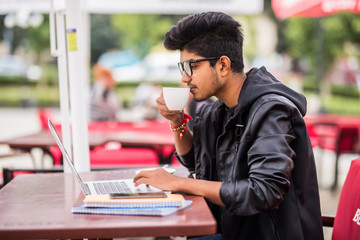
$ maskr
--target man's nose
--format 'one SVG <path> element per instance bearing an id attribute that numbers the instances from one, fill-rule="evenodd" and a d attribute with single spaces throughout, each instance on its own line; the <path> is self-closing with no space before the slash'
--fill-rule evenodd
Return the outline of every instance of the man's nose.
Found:
<path id="1" fill-rule="evenodd" d="M 181 82 L 186 83 L 190 82 L 191 81 L 191 77 L 189 77 L 184 71 L 182 74 Z"/>

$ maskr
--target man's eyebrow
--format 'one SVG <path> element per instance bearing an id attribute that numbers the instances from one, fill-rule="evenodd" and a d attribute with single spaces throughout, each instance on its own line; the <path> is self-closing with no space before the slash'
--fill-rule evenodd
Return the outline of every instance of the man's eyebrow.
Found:
<path id="1" fill-rule="evenodd" d="M 187 59 L 189 60 L 180 61 L 181 63 L 194 61 L 196 59 Z"/>

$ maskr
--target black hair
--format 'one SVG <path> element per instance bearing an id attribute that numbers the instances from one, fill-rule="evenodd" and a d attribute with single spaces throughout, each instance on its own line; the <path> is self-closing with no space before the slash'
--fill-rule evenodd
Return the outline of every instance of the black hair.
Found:
<path id="1" fill-rule="evenodd" d="M 230 16 L 226 14 L 218 12 L 206 12 L 188 16 L 182 19 L 168 31 L 165 35 L 164 45 L 167 50 L 185 50 L 204 57 L 220 57 L 224 55 L 229 57 L 232 62 L 231 67 L 234 72 L 242 72 L 244 68 L 242 46 L 243 48 L 243 37 L 241 25 Z M 217 60 L 210 61 L 211 65 L 214 66 Z"/>

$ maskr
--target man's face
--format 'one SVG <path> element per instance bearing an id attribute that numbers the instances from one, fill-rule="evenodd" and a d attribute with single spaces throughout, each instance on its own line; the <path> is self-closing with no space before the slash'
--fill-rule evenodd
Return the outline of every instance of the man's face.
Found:
<path id="1" fill-rule="evenodd" d="M 207 99 L 212 96 L 216 96 L 217 92 L 221 89 L 222 85 L 220 81 L 219 81 L 217 69 L 217 64 L 212 68 L 209 61 L 200 61 L 202 62 L 191 63 L 192 73 L 193 74 L 189 77 L 184 71 L 181 81 L 188 86 L 196 101 L 201 101 Z M 205 57 L 194 54 L 184 50 L 180 54 L 180 60 L 182 63 L 185 61 L 204 59 Z"/>

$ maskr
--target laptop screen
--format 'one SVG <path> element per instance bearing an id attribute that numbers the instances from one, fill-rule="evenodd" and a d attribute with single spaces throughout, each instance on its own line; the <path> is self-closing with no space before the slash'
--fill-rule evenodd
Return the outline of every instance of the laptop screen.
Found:
<path id="1" fill-rule="evenodd" d="M 69 164 L 73 174 L 77 179 L 78 180 L 85 195 L 86 195 L 83 185 L 83 182 L 80 176 L 75 167 L 72 159 L 67 152 L 62 142 L 53 125 L 50 119 L 48 119 L 48 125 L 52 134 L 54 137 L 56 142 L 68 164 Z"/>

